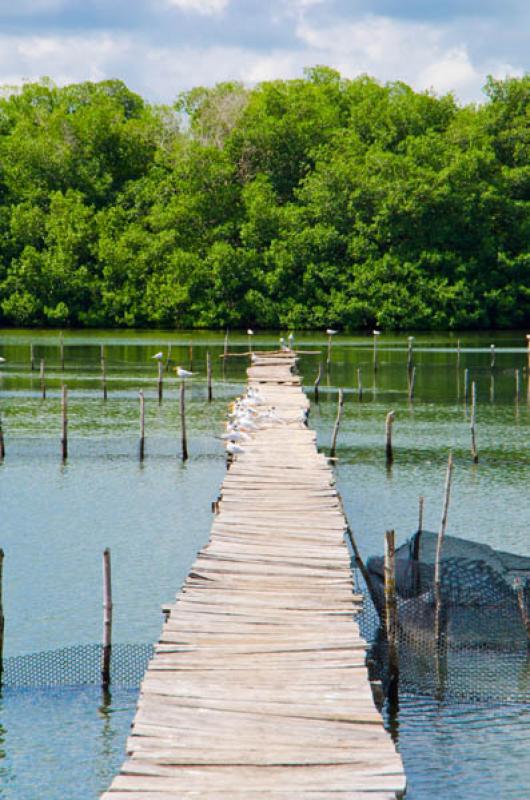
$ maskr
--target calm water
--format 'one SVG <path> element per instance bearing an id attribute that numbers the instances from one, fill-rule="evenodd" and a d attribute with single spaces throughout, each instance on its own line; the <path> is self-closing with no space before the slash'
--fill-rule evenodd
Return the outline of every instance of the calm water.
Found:
<path id="1" fill-rule="evenodd" d="M 187 335 L 158 332 L 99 332 L 65 333 L 65 370 L 61 372 L 57 332 L 0 331 L 0 355 L 8 359 L 0 371 L 0 407 L 6 444 L 6 460 L 0 468 L 0 545 L 5 550 L 4 593 L 7 656 L 100 641 L 101 628 L 101 550 L 112 548 L 116 642 L 154 642 L 161 626 L 160 604 L 173 598 L 210 529 L 212 502 L 225 472 L 223 448 L 218 440 L 228 401 L 243 388 L 247 359 L 229 359 L 222 367 L 222 336 L 207 333 Z M 447 453 L 452 448 L 457 466 L 448 532 L 530 556 L 530 538 L 527 531 L 530 407 L 527 400 L 525 333 L 462 335 L 460 363 L 457 367 L 456 335 L 415 335 L 416 384 L 414 405 L 407 399 L 407 336 L 380 336 L 378 342 L 378 371 L 374 374 L 372 337 L 336 337 L 330 373 L 323 376 L 319 406 L 313 405 L 311 419 L 323 447 L 328 446 L 336 409 L 337 386 L 345 388 L 345 412 L 339 436 L 337 479 L 350 523 L 365 557 L 382 551 L 384 530 L 393 526 L 401 543 L 416 527 L 419 494 L 425 495 L 425 525 L 433 530 L 438 527 Z M 124 744 L 135 706 L 135 692 L 116 689 L 106 704 L 96 689 L 6 690 L 0 702 L 0 795 L 1 799 L 95 800 L 123 759 Z M 452 706 L 424 698 L 404 696 L 396 719 L 389 719 L 407 768 L 409 800 L 439 797 L 480 798 L 522 798 L 530 795 L 530 723 L 528 707 Z M 173 361 L 188 367 L 190 335 L 193 339 L 193 366 L 198 374 L 188 385 L 189 460 L 184 466 L 179 459 L 178 385 L 173 377 L 165 372 L 164 401 L 157 404 L 156 365 L 150 356 L 171 344 Z M 477 384 L 479 465 L 472 465 L 469 453 L 469 424 L 463 400 L 465 367 Z M 70 389 L 69 461 L 60 462 L 60 387 L 63 380 Z M 391 408 L 397 412 L 394 427 L 395 463 L 390 471 L 385 467 L 384 417 Z M 138 389 L 146 392 L 146 458 L 142 466 L 138 461 Z M 205 349 L 213 352 L 214 403 L 206 404 Z M 109 400 L 102 400 L 99 370 L 100 344 L 106 345 Z M 316 377 L 319 356 L 307 354 L 299 364 L 308 387 Z M 316 334 L 296 337 L 300 347 L 325 350 L 325 338 Z M 46 361 L 47 399 L 40 400 L 38 367 L 41 357 Z M 276 345 L 277 335 L 254 336 L 254 347 Z M 521 398 L 516 404 L 514 371 L 521 368 Z M 231 348 L 246 350 L 246 336 L 233 337 Z M 29 370 L 29 343 L 34 342 L 36 372 Z M 362 368 L 363 400 L 358 402 L 357 369 Z M 490 343 L 496 343 L 495 370 L 490 369 Z"/>

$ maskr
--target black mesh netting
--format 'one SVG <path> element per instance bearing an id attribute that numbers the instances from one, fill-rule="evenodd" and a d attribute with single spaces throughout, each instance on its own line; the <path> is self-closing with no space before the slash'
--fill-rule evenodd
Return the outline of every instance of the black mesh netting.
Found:
<path id="1" fill-rule="evenodd" d="M 530 559 L 495 550 L 487 546 L 452 537 L 445 537 L 441 561 L 441 582 L 440 639 L 435 639 L 435 620 L 434 565 L 437 535 L 424 531 L 396 550 L 396 581 L 398 616 L 399 684 L 403 691 L 468 701 L 530 702 L 530 656 L 529 639 Z M 367 562 L 372 602 L 367 598 L 360 620 L 362 633 L 370 644 L 369 661 L 385 684 L 387 677 L 387 644 L 380 618 L 384 619 L 384 590 L 383 557 L 374 557 Z"/>
<path id="2" fill-rule="evenodd" d="M 73 646 L 55 650 L 4 658 L 2 683 L 5 687 L 18 688 L 42 688 L 60 686 L 76 686 L 97 685 L 101 684 L 101 666 L 103 646 L 98 644 Z M 112 648 L 111 661 L 111 682 L 113 686 L 134 687 L 139 686 L 154 650 L 151 644 L 114 644 Z"/>

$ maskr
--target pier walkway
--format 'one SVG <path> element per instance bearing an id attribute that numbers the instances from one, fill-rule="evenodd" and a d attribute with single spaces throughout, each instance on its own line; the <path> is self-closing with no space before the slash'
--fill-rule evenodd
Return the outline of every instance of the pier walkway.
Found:
<path id="1" fill-rule="evenodd" d="M 259 390 L 267 406 L 258 427 L 226 473 L 209 543 L 201 550 L 172 608 L 143 682 L 137 712 L 127 745 L 128 757 L 103 799 L 108 800 L 172 800 L 179 797 L 206 800 L 389 800 L 405 787 L 402 763 L 374 705 L 365 662 L 366 646 L 354 617 L 363 599 L 354 593 L 349 553 L 343 537 L 346 523 L 326 457 L 317 452 L 315 435 L 302 420 L 309 404 L 296 374 L 294 354 L 256 354 L 248 371 L 249 385 Z"/>

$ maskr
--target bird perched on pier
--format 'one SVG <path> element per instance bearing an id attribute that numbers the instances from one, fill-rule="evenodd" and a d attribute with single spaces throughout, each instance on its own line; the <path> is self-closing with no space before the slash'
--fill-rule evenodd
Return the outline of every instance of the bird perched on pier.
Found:
<path id="1" fill-rule="evenodd" d="M 195 374 L 196 373 L 194 373 L 179 366 L 178 366 L 174 368 L 174 370 L 178 377 L 185 379 Z"/>
<path id="2" fill-rule="evenodd" d="M 159 351 L 161 352 L 159 352 L 151 357 L 151 358 L 159 361 L 163 360 L 163 352 Z"/>
<path id="3" fill-rule="evenodd" d="M 229 442 L 226 447 L 226 451 L 231 455 L 237 455 L 245 452 L 245 450 L 236 443 L 234 442 Z"/>

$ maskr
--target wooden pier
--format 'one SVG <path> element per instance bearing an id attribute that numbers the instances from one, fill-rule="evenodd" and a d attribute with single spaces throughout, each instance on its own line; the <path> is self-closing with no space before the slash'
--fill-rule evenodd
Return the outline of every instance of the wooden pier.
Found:
<path id="1" fill-rule="evenodd" d="M 402 763 L 375 707 L 365 664 L 366 644 L 354 619 L 363 597 L 354 593 L 349 552 L 343 538 L 347 526 L 326 457 L 317 452 L 315 434 L 302 422 L 309 403 L 293 370 L 296 358 L 291 353 L 254 354 L 248 373 L 249 385 L 258 389 L 272 412 L 264 417 L 232 464 L 223 483 L 210 541 L 200 552 L 170 612 L 142 685 L 137 712 L 127 744 L 128 757 L 103 799 L 108 800 L 169 800 L 175 798 L 238 800 L 389 800 L 406 787 Z"/>

